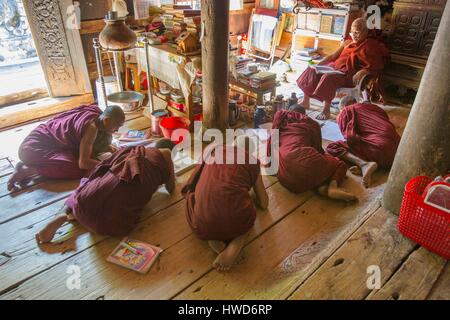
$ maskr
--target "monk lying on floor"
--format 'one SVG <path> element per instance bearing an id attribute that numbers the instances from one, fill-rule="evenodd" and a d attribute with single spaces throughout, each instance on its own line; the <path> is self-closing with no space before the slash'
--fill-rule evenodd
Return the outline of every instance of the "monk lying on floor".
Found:
<path id="1" fill-rule="evenodd" d="M 23 182 L 35 175 L 39 175 L 51 179 L 78 179 L 82 177 L 97 165 L 100 161 L 94 158 L 100 154 L 107 152 L 114 152 L 115 148 L 111 146 L 112 134 L 122 126 L 125 120 L 125 114 L 119 106 L 108 106 L 103 113 L 97 105 L 83 105 L 72 110 L 67 111 L 40 125 L 29 134 L 19 147 L 19 157 L 21 161 L 16 166 L 14 173 L 8 182 L 8 190 L 19 189 Z"/>
<path id="2" fill-rule="evenodd" d="M 357 199 L 354 195 L 345 191 L 339 187 L 346 175 L 347 167 L 345 162 L 324 152 L 322 147 L 321 128 L 317 122 L 306 115 L 304 108 L 299 105 L 294 105 L 288 110 L 279 110 L 275 115 L 273 120 L 272 129 L 279 129 L 279 161 L 278 180 L 283 186 L 292 192 L 297 193 L 301 193 L 310 190 L 318 190 L 320 194 L 327 196 L 333 199 L 348 201 L 352 201 Z M 270 140 L 268 150 L 270 149 Z"/>
<path id="3" fill-rule="evenodd" d="M 393 124 L 391 123 L 387 114 L 383 109 L 369 102 L 359 103 L 352 96 L 346 96 L 341 101 L 341 111 L 337 118 L 338 125 L 346 141 L 338 141 L 327 146 L 327 152 L 357 166 L 350 169 L 353 173 L 362 174 L 364 187 L 369 187 L 371 182 L 371 177 L 378 167 L 385 168 L 391 168 L 399 144 L 400 138 Z M 368 92 L 364 92 L 366 97 Z"/>
<path id="4" fill-rule="evenodd" d="M 337 51 L 323 59 L 318 65 L 324 65 L 329 66 L 336 70 L 345 74 L 329 74 L 317 73 L 315 68 L 309 66 L 296 82 L 305 95 L 302 104 L 305 108 L 310 108 L 310 98 L 316 99 L 324 103 L 324 107 L 322 112 L 317 118 L 321 120 L 329 119 L 330 115 L 330 109 L 331 103 L 335 96 L 337 88 L 355 87 L 364 76 L 369 73 L 375 75 L 379 74 L 383 70 L 385 61 L 388 56 L 388 49 L 383 43 L 373 38 L 368 37 L 368 31 L 366 19 L 359 18 L 352 23 L 350 35 L 353 39 L 345 41 Z"/>
<path id="5" fill-rule="evenodd" d="M 187 220 L 196 235 L 203 240 L 207 240 L 209 245 L 218 255 L 213 263 L 213 267 L 220 271 L 227 271 L 236 261 L 247 239 L 248 232 L 252 228 L 256 218 L 256 211 L 249 191 L 253 188 L 257 205 L 263 209 L 268 207 L 268 197 L 260 173 L 260 164 L 245 149 L 232 146 L 217 145 L 208 147 L 205 151 L 202 164 L 198 165 L 187 183 L 182 189 L 182 193 L 186 200 Z M 236 163 L 238 151 L 245 152 L 245 160 L 242 165 Z M 227 155 L 234 160 L 233 164 L 223 164 L 219 159 L 226 159 Z"/>
<path id="6" fill-rule="evenodd" d="M 83 178 L 79 186 L 66 202 L 61 214 L 59 215 L 42 230 L 36 236 L 38 243 L 50 242 L 58 228 L 68 220 L 76 220 L 89 231 L 102 235 L 117 236 L 124 236 L 130 233 L 138 223 L 142 210 L 160 186 L 164 185 L 168 192 L 172 193 L 175 187 L 175 180 L 174 167 L 171 158 L 171 150 L 174 145 L 170 140 L 162 139 L 157 142 L 154 147 L 145 147 L 141 146 L 121 149 L 108 159 L 103 161 L 96 167 L 88 178 Z"/>

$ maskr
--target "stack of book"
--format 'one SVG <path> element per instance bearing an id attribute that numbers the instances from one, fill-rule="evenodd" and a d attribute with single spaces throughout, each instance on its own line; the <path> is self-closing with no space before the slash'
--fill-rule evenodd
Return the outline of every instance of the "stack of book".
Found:
<path id="1" fill-rule="evenodd" d="M 250 86 L 254 88 L 261 89 L 267 89 L 276 85 L 276 74 L 271 72 L 258 72 L 250 77 Z"/>
<path id="2" fill-rule="evenodd" d="M 303 71 L 314 61 L 312 60 L 317 60 L 321 59 L 321 57 L 314 48 L 303 48 L 303 49 L 295 51 L 292 55 L 291 57 L 291 61 L 290 65 L 293 70 L 296 71 Z"/>
<path id="3" fill-rule="evenodd" d="M 239 79 L 242 75 L 246 75 L 246 74 L 248 70 L 248 65 L 254 61 L 251 58 L 243 56 L 233 56 L 230 60 L 230 70 L 232 74 L 235 79 Z"/>
<path id="4" fill-rule="evenodd" d="M 163 21 L 167 29 L 173 30 L 175 32 L 180 32 L 184 27 L 190 32 L 196 34 L 200 33 L 201 23 L 201 10 L 194 10 L 188 5 L 163 5 L 162 8 L 164 10 L 164 14 L 162 16 Z"/>

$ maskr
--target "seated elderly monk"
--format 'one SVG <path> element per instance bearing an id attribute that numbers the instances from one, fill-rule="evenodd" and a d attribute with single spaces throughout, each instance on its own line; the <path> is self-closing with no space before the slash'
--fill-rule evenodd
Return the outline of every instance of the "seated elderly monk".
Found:
<path id="1" fill-rule="evenodd" d="M 19 147 L 19 157 L 21 161 L 16 166 L 15 171 L 8 183 L 8 190 L 17 189 L 23 181 L 34 175 L 38 175 L 52 179 L 79 179 L 101 162 L 94 158 L 101 153 L 116 151 L 111 145 L 112 134 L 122 126 L 125 120 L 125 114 L 119 106 L 108 106 L 103 113 L 97 105 L 83 105 L 63 113 L 40 125 L 29 134 Z"/>
<path id="2" fill-rule="evenodd" d="M 301 104 L 306 108 L 310 108 L 310 98 L 316 99 L 324 103 L 324 107 L 322 112 L 316 119 L 324 120 L 329 118 L 331 102 L 334 98 L 338 88 L 353 87 L 368 73 L 376 75 L 380 73 L 384 67 L 385 60 L 388 56 L 388 49 L 383 43 L 373 38 L 369 38 L 366 20 L 361 18 L 355 20 L 352 24 L 350 33 L 352 40 L 345 41 L 341 47 L 335 52 L 322 60 L 318 65 L 327 65 L 338 71 L 345 73 L 344 75 L 340 74 L 324 74 L 318 73 L 314 67 L 310 67 L 297 79 L 297 84 L 304 93 L 304 99 Z"/>
<path id="3" fill-rule="evenodd" d="M 279 150 L 278 154 L 279 160 L 278 180 L 285 187 L 292 192 L 299 193 L 314 189 L 318 190 L 320 194 L 336 199 L 347 201 L 352 201 L 357 199 L 354 195 L 343 190 L 339 186 L 346 175 L 347 167 L 345 162 L 324 152 L 322 145 L 321 130 L 320 126 L 317 122 L 306 115 L 304 108 L 299 105 L 294 105 L 288 110 L 280 110 L 275 114 L 272 126 L 272 129 L 279 129 Z M 268 151 L 272 142 L 270 139 Z"/>
<path id="4" fill-rule="evenodd" d="M 268 207 L 268 197 L 260 173 L 260 166 L 258 161 L 250 155 L 245 148 L 240 148 L 236 146 L 210 145 L 204 152 L 202 163 L 198 165 L 187 183 L 182 189 L 182 193 L 186 200 L 187 220 L 196 235 L 203 240 L 208 241 L 209 245 L 218 255 L 213 263 L 213 267 L 220 271 L 228 271 L 237 259 L 246 241 L 248 231 L 253 227 L 256 217 L 256 213 L 252 198 L 249 192 L 253 188 L 257 204 L 264 209 Z M 242 163 L 236 162 L 239 157 L 243 159 Z M 235 161 L 225 161 L 228 157 Z M 242 152 L 240 157 L 238 151 Z"/>
<path id="5" fill-rule="evenodd" d="M 327 152 L 357 166 L 351 168 L 352 173 L 362 173 L 364 186 L 369 187 L 371 180 L 371 175 L 376 171 L 377 167 L 390 168 L 392 164 L 400 141 L 400 137 L 396 131 L 387 114 L 383 109 L 367 101 L 363 103 L 357 103 L 354 97 L 346 96 L 341 101 L 341 111 L 337 118 L 338 125 L 346 141 L 338 141 L 327 146 Z"/>
<path id="6" fill-rule="evenodd" d="M 124 236 L 130 233 L 138 223 L 143 208 L 151 200 L 152 196 L 161 185 L 165 185 L 167 192 L 172 193 L 175 187 L 175 180 L 174 167 L 171 158 L 171 150 L 174 145 L 170 140 L 161 139 L 152 147 L 139 146 L 121 149 L 95 167 L 89 177 L 82 179 L 80 185 L 71 195 L 66 202 L 62 212 L 41 231 L 35 236 L 38 243 L 50 242 L 58 228 L 68 220 L 76 220 L 89 231 L 102 235 L 115 236 Z"/>

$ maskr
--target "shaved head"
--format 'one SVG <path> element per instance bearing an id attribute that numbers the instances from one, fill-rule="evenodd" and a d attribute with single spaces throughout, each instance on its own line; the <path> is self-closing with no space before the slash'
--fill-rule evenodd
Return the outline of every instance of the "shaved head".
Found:
<path id="1" fill-rule="evenodd" d="M 125 120 L 125 114 L 123 110 L 119 106 L 115 105 L 110 105 L 112 106 L 107 106 L 106 108 L 102 114 L 104 118 L 109 118 L 115 121 L 120 122 L 124 122 Z"/>
<path id="2" fill-rule="evenodd" d="M 160 149 L 168 149 L 172 151 L 175 146 L 175 143 L 169 139 L 163 138 L 156 141 L 154 147 Z"/>
<path id="3" fill-rule="evenodd" d="M 347 106 L 352 105 L 358 102 L 357 101 L 354 96 L 348 95 L 342 98 L 340 102 L 340 108 L 342 109 L 346 107 Z"/>
<path id="4" fill-rule="evenodd" d="M 125 116 L 124 112 L 119 106 L 115 105 L 113 105 L 106 107 L 106 108 L 100 117 L 101 120 L 106 131 L 110 133 L 114 133 L 115 132 L 124 124 L 125 120 Z"/>
<path id="5" fill-rule="evenodd" d="M 353 41 L 357 43 L 362 41 L 367 38 L 368 34 L 368 30 L 367 23 L 366 19 L 362 18 L 359 18 L 354 20 L 351 26 L 351 30 L 350 34 L 353 40 Z"/>
<path id="6" fill-rule="evenodd" d="M 305 108 L 301 105 L 299 104 L 295 104 L 289 107 L 289 111 L 294 112 L 298 112 L 302 114 L 306 114 Z"/>

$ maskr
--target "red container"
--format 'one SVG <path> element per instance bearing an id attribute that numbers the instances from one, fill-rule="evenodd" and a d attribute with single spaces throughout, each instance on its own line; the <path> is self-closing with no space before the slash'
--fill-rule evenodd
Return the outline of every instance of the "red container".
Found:
<path id="1" fill-rule="evenodd" d="M 178 144 L 182 142 L 185 138 L 189 132 L 190 121 L 189 120 L 185 118 L 172 116 L 173 117 L 166 117 L 160 120 L 160 127 L 165 138 L 170 139 L 175 143 Z M 177 129 L 183 129 L 188 130 L 178 137 L 174 138 L 172 138 L 172 133 Z"/>
<path id="2" fill-rule="evenodd" d="M 426 248 L 450 260 L 450 214 L 424 203 L 424 192 L 426 188 L 433 180 L 430 177 L 420 176 L 412 179 L 406 184 L 398 221 L 398 229 L 402 234 Z"/>

